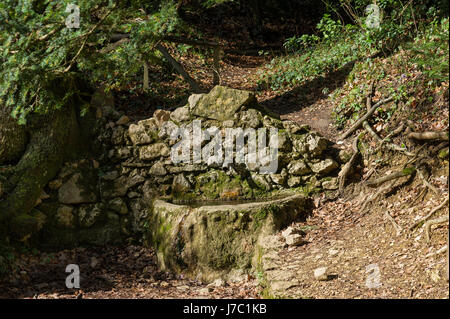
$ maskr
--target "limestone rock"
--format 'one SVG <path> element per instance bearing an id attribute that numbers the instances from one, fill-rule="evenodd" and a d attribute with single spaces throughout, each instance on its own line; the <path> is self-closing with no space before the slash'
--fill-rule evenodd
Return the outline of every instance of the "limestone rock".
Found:
<path id="1" fill-rule="evenodd" d="M 66 204 L 70 204 L 91 203 L 97 201 L 97 196 L 88 188 L 93 185 L 82 185 L 84 184 L 81 178 L 81 174 L 76 173 L 66 182 L 59 188 L 58 194 L 58 198 L 61 203 Z"/>
<path id="2" fill-rule="evenodd" d="M 229 205 L 212 205 L 189 209 L 183 205 L 176 205 L 159 200 L 155 200 L 147 229 L 152 237 L 157 243 L 158 257 L 158 263 L 162 270 L 178 269 L 181 265 L 194 276 L 202 280 L 211 281 L 222 277 L 225 270 L 244 269 L 250 266 L 257 249 L 256 243 L 265 236 L 276 233 L 281 225 L 289 224 L 305 212 L 308 199 L 303 195 L 299 194 L 282 199 L 264 202 Z M 176 243 L 183 243 L 183 250 L 179 249 Z"/>
<path id="3" fill-rule="evenodd" d="M 79 208 L 78 213 L 78 218 L 80 226 L 85 227 L 90 227 L 95 224 L 95 223 L 99 218 L 101 215 L 101 209 L 100 204 L 93 204 L 89 205 L 84 205 Z"/>
<path id="4" fill-rule="evenodd" d="M 163 139 L 165 138 L 169 138 L 173 135 L 174 135 L 178 132 L 179 128 L 176 124 L 170 121 L 167 121 L 162 124 L 158 134 L 158 137 Z"/>
<path id="5" fill-rule="evenodd" d="M 128 116 L 124 115 L 120 117 L 119 120 L 116 121 L 116 125 L 123 125 L 128 124 L 131 120 Z"/>
<path id="6" fill-rule="evenodd" d="M 284 152 L 288 152 L 292 150 L 292 143 L 287 133 L 282 131 L 279 131 L 278 136 L 278 150 Z"/>
<path id="7" fill-rule="evenodd" d="M 165 176 L 167 173 L 167 171 L 164 166 L 161 162 L 157 162 L 150 168 L 149 172 L 151 175 L 160 176 Z"/>
<path id="8" fill-rule="evenodd" d="M 125 140 L 124 136 L 125 132 L 125 130 L 122 126 L 118 126 L 118 127 L 112 130 L 111 141 L 112 144 L 115 145 L 119 145 L 124 144 Z"/>
<path id="9" fill-rule="evenodd" d="M 141 232 L 145 230 L 147 226 L 146 225 L 150 211 L 145 202 L 140 198 L 137 199 L 134 199 L 130 201 L 130 208 L 132 213 L 131 216 L 131 222 L 132 228 L 134 232 Z"/>
<path id="10" fill-rule="evenodd" d="M 130 174 L 127 180 L 127 184 L 128 188 L 131 188 L 144 182 L 145 182 L 145 178 L 139 174 L 137 170 L 133 170 Z"/>
<path id="11" fill-rule="evenodd" d="M 208 287 L 224 287 L 226 286 L 226 282 L 223 279 L 219 278 L 215 280 L 211 283 L 206 286 Z"/>
<path id="12" fill-rule="evenodd" d="M 165 110 L 159 109 L 158 109 L 154 112 L 153 116 L 158 122 L 160 124 L 169 120 L 171 115 L 171 112 Z"/>
<path id="13" fill-rule="evenodd" d="M 317 174 L 326 174 L 331 172 L 337 168 L 339 167 L 338 163 L 332 159 L 328 158 L 324 160 L 317 163 L 314 163 L 310 164 L 310 166 L 313 172 Z"/>
<path id="14" fill-rule="evenodd" d="M 101 178 L 104 180 L 106 180 L 110 181 L 114 180 L 119 177 L 119 175 L 118 171 L 114 170 L 115 171 L 110 171 L 105 173 Z"/>
<path id="15" fill-rule="evenodd" d="M 309 134 L 306 139 L 307 146 L 309 151 L 313 156 L 317 156 L 321 155 L 323 151 L 327 148 L 328 144 L 328 142 L 326 139 L 322 137 L 317 134 Z"/>
<path id="16" fill-rule="evenodd" d="M 189 109 L 191 110 L 195 108 L 198 102 L 205 94 L 191 94 L 193 95 L 189 96 L 188 101 L 189 105 Z"/>
<path id="17" fill-rule="evenodd" d="M 302 244 L 305 243 L 305 240 L 304 240 L 302 235 L 297 234 L 293 234 L 285 237 L 286 244 L 290 246 L 297 246 Z"/>
<path id="18" fill-rule="evenodd" d="M 254 182 L 258 187 L 267 191 L 270 191 L 271 187 L 264 176 L 253 172 L 251 173 L 251 177 Z"/>
<path id="19" fill-rule="evenodd" d="M 131 124 L 128 130 L 129 136 L 131 140 L 134 145 L 139 145 L 148 144 L 152 142 L 152 138 L 149 136 L 145 130 L 144 126 L 141 125 Z"/>
<path id="20" fill-rule="evenodd" d="M 278 185 L 284 185 L 286 182 L 287 178 L 287 174 L 283 174 L 279 173 L 281 174 L 271 174 L 269 175 L 273 183 L 277 184 Z"/>
<path id="21" fill-rule="evenodd" d="M 319 281 L 324 281 L 328 280 L 328 276 L 327 272 L 328 268 L 326 267 L 319 267 L 314 270 L 314 278 Z"/>
<path id="22" fill-rule="evenodd" d="M 90 261 L 89 265 L 90 263 L 90 267 L 94 269 L 98 267 L 100 263 L 98 259 L 94 256 L 92 257 L 91 257 Z"/>
<path id="23" fill-rule="evenodd" d="M 297 123 L 290 120 L 286 120 L 282 122 L 284 127 L 290 134 L 294 134 L 303 133 L 309 131 L 310 127 L 307 125 L 300 125 Z"/>
<path id="24" fill-rule="evenodd" d="M 70 228 L 74 228 L 75 227 L 74 222 L 74 217 L 73 212 L 74 208 L 72 206 L 64 205 L 63 205 L 58 208 L 56 215 L 56 219 L 59 226 Z"/>
<path id="25" fill-rule="evenodd" d="M 291 138 L 294 149 L 296 151 L 300 154 L 302 155 L 307 153 L 308 151 L 306 143 L 306 135 L 291 135 Z"/>
<path id="26" fill-rule="evenodd" d="M 196 99 L 196 103 L 191 104 L 191 114 L 205 118 L 223 121 L 233 119 L 235 113 L 240 110 L 244 106 L 257 102 L 255 96 L 252 92 L 234 89 L 222 86 L 216 86 L 207 94 L 201 96 L 197 99 L 197 96 L 191 99 L 191 103 Z"/>
<path id="27" fill-rule="evenodd" d="M 250 110 L 243 111 L 241 116 L 240 123 L 242 126 L 250 128 L 257 128 L 261 126 L 262 117 L 260 113 L 257 110 L 253 109 L 248 109 Z"/>
<path id="28" fill-rule="evenodd" d="M 139 158 L 142 160 L 150 160 L 161 157 L 166 157 L 170 155 L 170 150 L 168 146 L 166 144 L 162 143 L 154 143 L 156 144 L 141 146 L 139 149 Z"/>
<path id="29" fill-rule="evenodd" d="M 112 183 L 109 181 L 102 180 L 100 184 L 100 190 L 102 198 L 106 198 L 104 199 L 110 198 L 121 197 L 125 196 L 127 192 L 129 187 L 127 181 L 127 177 L 123 175 L 113 181 Z"/>
<path id="30" fill-rule="evenodd" d="M 287 183 L 289 187 L 295 187 L 300 185 L 301 183 L 301 177 L 297 176 L 293 176 L 288 179 Z"/>
<path id="31" fill-rule="evenodd" d="M 297 234 L 303 235 L 304 234 L 300 229 L 289 226 L 284 231 L 283 230 L 281 234 L 285 239 L 288 236 L 292 235 Z"/>
<path id="32" fill-rule="evenodd" d="M 180 107 L 176 109 L 170 114 L 170 118 L 174 121 L 179 122 L 188 121 L 190 118 L 189 108 L 185 106 L 186 107 Z"/>
<path id="33" fill-rule="evenodd" d="M 183 193 L 188 191 L 192 188 L 191 184 L 184 175 L 185 174 L 180 174 L 176 176 L 173 178 L 172 189 L 175 194 L 178 193 L 178 194 Z"/>
<path id="34" fill-rule="evenodd" d="M 226 120 L 228 121 L 223 121 L 222 123 L 222 127 L 227 128 L 233 128 L 234 126 L 234 120 Z"/>
<path id="35" fill-rule="evenodd" d="M 310 173 L 312 171 L 311 170 L 306 164 L 303 160 L 298 160 L 296 161 L 292 161 L 287 167 L 290 174 L 295 175 L 305 175 Z"/>
<path id="36" fill-rule="evenodd" d="M 122 215 L 124 215 L 128 213 L 128 209 L 127 205 L 123 199 L 121 198 L 115 198 L 109 201 L 109 208 L 114 211 Z"/>

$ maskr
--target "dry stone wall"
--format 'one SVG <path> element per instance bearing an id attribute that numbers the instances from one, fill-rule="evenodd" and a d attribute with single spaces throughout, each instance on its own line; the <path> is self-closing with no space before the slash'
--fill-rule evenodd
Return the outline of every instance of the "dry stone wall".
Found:
<path id="1" fill-rule="evenodd" d="M 253 93 L 217 86 L 210 93 L 192 95 L 187 105 L 171 111 L 157 110 L 151 118 L 135 121 L 115 111 L 112 104 L 104 105 L 98 110 L 98 138 L 93 142 L 99 155 L 66 164 L 56 178 L 46 186 L 33 212 L 42 217 L 42 229 L 38 235 L 40 243 L 49 248 L 64 247 L 87 244 L 118 244 L 127 238 L 146 232 L 151 215 L 153 199 L 163 199 L 176 203 L 188 203 L 194 201 L 227 200 L 249 200 L 280 197 L 287 190 L 296 190 L 305 194 L 325 190 L 337 189 L 337 173 L 341 162 L 330 142 L 306 126 L 302 126 L 288 120 L 281 120 L 259 105 Z M 223 132 L 228 128 L 278 129 L 278 165 L 276 171 L 270 174 L 261 174 L 257 164 L 230 164 L 226 166 L 204 163 L 184 163 L 174 164 L 171 158 L 171 150 L 182 138 L 172 139 L 170 135 L 179 128 L 192 128 L 193 120 L 201 120 L 202 130 L 214 127 Z M 3 189 L 0 183 L 0 196 Z"/>

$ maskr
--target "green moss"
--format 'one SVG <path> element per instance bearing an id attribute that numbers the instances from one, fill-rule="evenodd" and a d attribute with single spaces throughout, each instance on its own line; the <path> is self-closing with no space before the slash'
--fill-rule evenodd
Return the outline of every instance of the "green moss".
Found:
<path id="1" fill-rule="evenodd" d="M 407 167 L 409 168 L 404 168 L 402 171 L 402 173 L 404 176 L 413 174 L 416 170 L 414 167 Z"/>
<path id="2" fill-rule="evenodd" d="M 440 157 L 438 158 L 444 159 L 448 159 L 449 155 L 449 148 L 445 148 L 440 151 L 439 152 L 438 156 Z"/>

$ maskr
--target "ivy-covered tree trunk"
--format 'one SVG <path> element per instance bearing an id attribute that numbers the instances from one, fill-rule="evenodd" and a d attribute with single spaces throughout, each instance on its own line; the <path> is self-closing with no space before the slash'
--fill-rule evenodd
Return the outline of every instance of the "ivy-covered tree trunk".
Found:
<path id="1" fill-rule="evenodd" d="M 54 110 L 45 115 L 31 114 L 26 125 L 20 125 L 4 109 L 0 114 L 0 139 L 2 143 L 0 147 L 0 165 L 9 164 L 7 169 L 0 172 L 3 177 L 3 195 L 0 199 L 0 228 L 0 234 L 4 235 L 8 234 L 20 239 L 39 229 L 41 221 L 30 213 L 41 195 L 43 187 L 57 174 L 67 156 L 78 150 L 79 135 L 77 113 L 72 105 L 58 110 Z"/>

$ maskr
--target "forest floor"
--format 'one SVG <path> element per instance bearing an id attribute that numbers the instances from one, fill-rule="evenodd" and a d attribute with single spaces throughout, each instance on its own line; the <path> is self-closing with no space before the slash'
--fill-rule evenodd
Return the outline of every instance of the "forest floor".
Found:
<path id="1" fill-rule="evenodd" d="M 297 279 L 299 284 L 293 285 L 284 293 L 283 297 L 306 298 L 449 298 L 448 283 L 444 280 L 445 254 L 441 249 L 445 244 L 445 237 L 448 232 L 448 226 L 438 227 L 433 231 L 431 244 L 425 242 L 423 229 L 409 232 L 409 226 L 436 206 L 448 195 L 446 180 L 448 169 L 443 168 L 435 172 L 434 179 L 429 181 L 439 190 L 439 197 L 427 192 L 422 197 L 424 185 L 412 183 L 381 202 L 375 202 L 366 213 L 362 214 L 360 208 L 368 194 L 356 187 L 347 194 L 349 198 L 338 198 L 331 201 L 318 200 L 316 207 L 305 222 L 292 225 L 306 230 L 306 244 L 295 247 L 284 246 L 278 252 L 279 262 L 274 270 L 283 272 L 288 280 Z M 255 278 L 250 277 L 244 282 L 207 284 L 158 271 L 154 253 L 151 249 L 130 245 L 125 247 L 115 247 L 67 250 L 50 254 L 38 253 L 34 256 L 24 255 L 20 257 L 18 277 L 0 288 L 0 297 L 41 298 L 262 298 L 262 289 Z M 332 107 L 323 91 L 323 87 L 331 88 L 331 92 L 342 84 L 344 78 L 335 77 L 331 80 L 325 80 L 315 87 L 311 85 L 306 93 L 295 91 L 281 93 L 259 87 L 257 83 L 258 74 L 270 60 L 270 55 L 247 56 L 243 55 L 228 55 L 221 63 L 221 84 L 230 87 L 255 91 L 259 102 L 277 112 L 283 118 L 306 124 L 335 143 L 338 135 L 332 119 Z M 188 95 L 188 87 L 178 75 L 172 75 L 153 87 L 155 92 L 164 91 L 166 98 L 155 98 L 159 94 L 141 96 L 138 92 L 116 96 L 119 109 L 136 118 L 150 117 L 155 108 L 171 109 L 184 103 Z M 187 71 L 206 89 L 212 88 L 212 74 L 207 59 L 195 57 L 180 59 Z M 79 264 L 82 271 L 81 290 L 72 290 L 65 288 L 64 280 L 67 275 L 64 268 L 69 263 Z M 368 267 L 375 264 L 381 273 L 380 288 L 367 288 Z M 331 275 L 329 281 L 316 281 L 313 274 L 315 268 L 327 266 Z M 401 230 L 397 234 L 386 214 L 386 206 Z M 413 209 L 405 209 L 417 196 L 422 196 Z M 160 70 L 155 69 L 152 74 L 156 77 L 165 77 Z"/>

